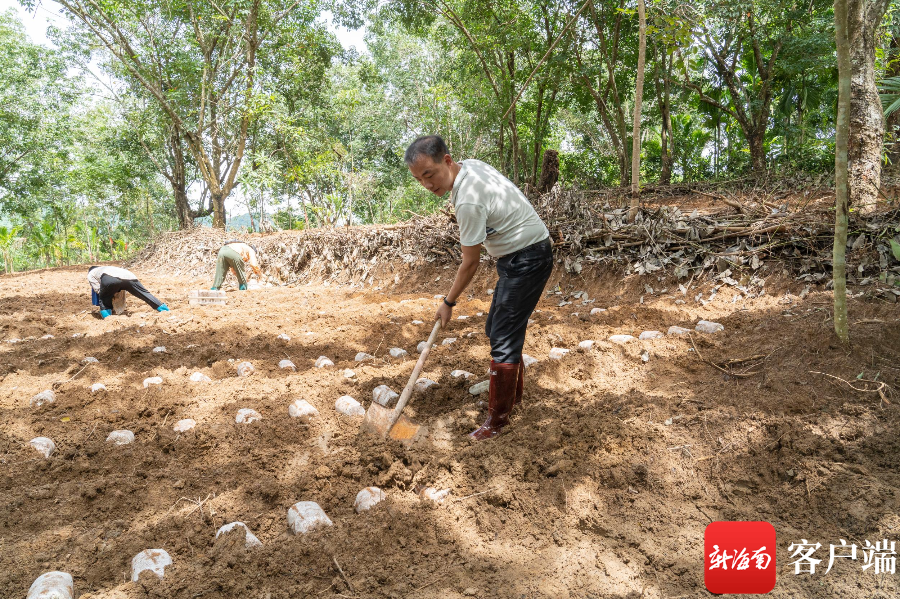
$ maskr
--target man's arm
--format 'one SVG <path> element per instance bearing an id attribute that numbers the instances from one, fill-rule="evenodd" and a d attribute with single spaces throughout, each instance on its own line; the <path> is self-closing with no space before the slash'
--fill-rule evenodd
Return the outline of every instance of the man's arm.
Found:
<path id="1" fill-rule="evenodd" d="M 446 296 L 447 301 L 455 303 L 470 283 L 478 269 L 482 244 L 472 246 L 461 246 L 462 250 L 462 261 L 457 273 L 455 280 L 450 290 Z M 435 319 L 440 319 L 442 323 L 442 328 L 446 327 L 452 316 L 452 308 L 442 301 L 436 312 Z"/>

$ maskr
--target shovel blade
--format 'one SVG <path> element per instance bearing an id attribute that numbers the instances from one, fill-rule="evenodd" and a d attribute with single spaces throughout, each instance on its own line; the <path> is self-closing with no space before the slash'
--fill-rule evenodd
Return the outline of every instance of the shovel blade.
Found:
<path id="1" fill-rule="evenodd" d="M 373 402 L 367 410 L 362 426 L 363 430 L 377 436 L 384 437 L 394 411 Z M 416 423 L 402 414 L 386 436 L 402 442 L 413 442 L 422 437 L 426 434 L 426 428 Z"/>

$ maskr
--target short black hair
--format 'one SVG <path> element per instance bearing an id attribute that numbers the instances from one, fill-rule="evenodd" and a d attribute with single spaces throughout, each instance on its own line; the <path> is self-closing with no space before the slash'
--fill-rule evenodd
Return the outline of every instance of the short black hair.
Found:
<path id="1" fill-rule="evenodd" d="M 99 268 L 98 266 L 93 266 L 89 267 L 89 273 L 93 270 Z"/>
<path id="2" fill-rule="evenodd" d="M 412 165 L 422 154 L 430 157 L 436 162 L 440 162 L 444 156 L 450 154 L 448 147 L 442 138 L 437 135 L 422 136 L 418 138 L 409 145 L 405 153 L 404 160 L 407 165 Z"/>

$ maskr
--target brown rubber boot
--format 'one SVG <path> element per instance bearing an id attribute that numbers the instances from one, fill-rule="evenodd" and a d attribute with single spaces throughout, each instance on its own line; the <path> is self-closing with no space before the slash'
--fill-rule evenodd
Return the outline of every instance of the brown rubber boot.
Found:
<path id="1" fill-rule="evenodd" d="M 518 376 L 515 398 L 513 404 L 514 407 L 520 404 L 522 400 L 524 387 L 524 363 L 520 361 L 519 365 Z"/>
<path id="2" fill-rule="evenodd" d="M 491 361 L 491 369 L 489 410 L 487 419 L 482 426 L 468 435 L 478 441 L 490 438 L 500 433 L 503 427 L 508 424 L 511 410 L 515 399 L 520 365 L 513 363 L 498 363 Z"/>

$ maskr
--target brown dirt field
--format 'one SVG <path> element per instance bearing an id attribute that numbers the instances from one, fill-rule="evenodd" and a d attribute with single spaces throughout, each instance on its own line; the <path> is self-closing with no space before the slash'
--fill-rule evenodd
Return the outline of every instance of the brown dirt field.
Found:
<path id="1" fill-rule="evenodd" d="M 423 373 L 441 386 L 413 396 L 408 413 L 430 426 L 431 438 L 414 450 L 359 434 L 359 421 L 336 413 L 333 401 L 347 393 L 368 406 L 374 386 L 385 383 L 400 392 L 414 364 L 416 343 L 426 338 L 438 293 L 445 292 L 454 270 L 431 266 L 396 284 L 392 276 L 364 290 L 317 283 L 229 293 L 226 307 L 190 307 L 187 291 L 207 288 L 210 280 L 145 276 L 143 282 L 173 309 L 159 316 L 131 298 L 129 314 L 101 321 L 91 309 L 83 266 L 0 277 L 0 341 L 0 362 L 0 597 L 23 596 L 37 575 L 58 568 L 74 575 L 76 594 L 86 597 L 585 597 L 645 597 L 710 596 L 703 584 L 703 532 L 713 520 L 768 520 L 777 529 L 778 597 L 897 597 L 899 575 L 877 575 L 841 558 L 827 576 L 828 544 L 896 538 L 900 522 L 900 444 L 897 407 L 813 371 L 854 381 L 860 373 L 898 387 L 900 340 L 897 305 L 862 295 L 851 304 L 852 349 L 838 348 L 831 331 L 830 294 L 768 277 L 765 296 L 738 302 L 726 287 L 705 307 L 693 300 L 713 284 L 696 282 L 685 297 L 674 282 L 587 269 L 576 279 L 552 277 L 564 294 L 544 297 L 524 350 L 541 361 L 526 371 L 526 397 L 503 436 L 477 444 L 465 437 L 485 416 L 452 369 L 466 369 L 483 381 L 490 354 L 483 327 L 495 275 L 485 265 L 455 313 L 470 316 L 441 334 L 459 341 L 434 350 Z M 697 351 L 713 362 L 764 355 L 752 376 L 735 378 L 701 362 L 686 336 L 612 345 L 610 334 L 693 325 L 701 318 L 723 322 L 725 332 L 692 335 Z M 335 526 L 297 537 L 287 532 L 286 510 L 301 499 L 319 502 Z M 174 559 L 162 581 L 148 574 L 130 583 L 130 558 L 146 548 L 164 548 Z M 823 544 L 816 575 L 794 575 L 788 545 L 802 538 Z M 244 520 L 264 546 L 246 551 L 230 537 L 213 540 L 218 526 Z M 353 512 L 356 492 L 372 484 L 384 488 L 388 499 L 365 514 Z M 298 397 L 313 403 L 321 414 L 308 425 L 288 417 L 287 406 Z M 36 435 L 53 438 L 59 450 L 46 460 L 27 445 Z M 126 428 L 137 435 L 133 445 L 117 447 L 104 441 L 109 431 Z M 453 490 L 443 505 L 419 499 L 422 485 Z M 29 398 L 58 382 L 54 404 L 30 409 Z M 233 422 L 238 408 L 255 408 L 263 419 L 247 426 Z M 574 290 L 586 290 L 594 304 L 558 306 Z M 172 423 L 188 416 L 198 421 L 195 430 L 176 435 Z M 234 364 L 250 360 L 258 370 L 246 379 L 236 376 Z M 559 362 L 546 358 L 551 346 L 574 349 Z M 388 357 L 392 345 L 411 352 L 403 361 Z M 163 386 L 143 390 L 142 380 L 161 375 Z M 313 368 L 319 355 L 331 357 L 334 369 Z M 298 372 L 280 371 L 276 363 L 289 356 Z M 194 370 L 208 374 L 213 383 L 190 383 Z M 359 366 L 352 359 L 361 350 L 377 357 Z M 108 394 L 90 394 L 94 382 L 105 383 Z M 598 340 L 591 351 L 576 347 L 584 339 Z M 357 371 L 354 381 L 341 376 L 346 367 Z M 82 369 L 86 355 L 100 360 Z M 610 310 L 587 316 L 592 306 Z"/>

